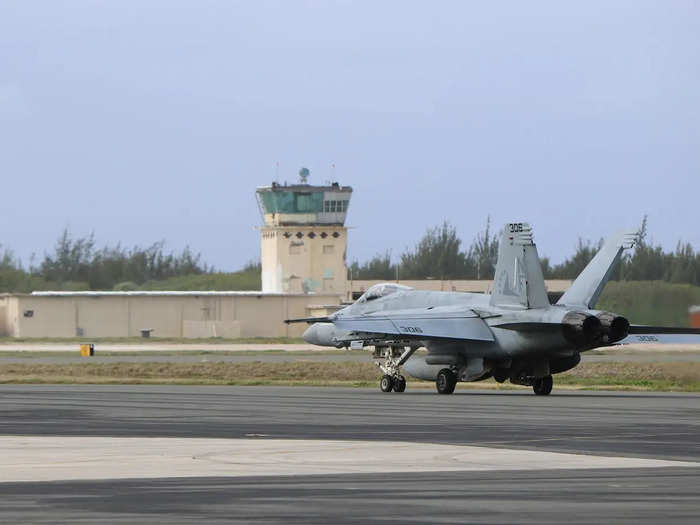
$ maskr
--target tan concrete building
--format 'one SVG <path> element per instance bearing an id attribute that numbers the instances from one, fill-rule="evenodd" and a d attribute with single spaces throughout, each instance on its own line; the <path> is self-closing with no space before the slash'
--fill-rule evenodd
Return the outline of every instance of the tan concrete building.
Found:
<path id="1" fill-rule="evenodd" d="M 262 291 L 268 293 L 335 293 L 343 297 L 346 293 L 347 270 L 346 265 L 347 239 L 347 229 L 344 225 L 353 188 L 333 183 L 327 186 L 314 186 L 307 184 L 308 170 L 301 169 L 301 182 L 293 185 L 281 185 L 276 183 L 257 189 L 256 194 L 262 215 L 261 242 Z"/>
<path id="2" fill-rule="evenodd" d="M 266 294 L 259 292 L 37 292 L 33 294 L 7 294 L 0 296 L 0 335 L 25 338 L 56 337 L 138 337 L 145 330 L 154 337 L 174 337 L 195 338 L 218 337 L 228 338 L 245 337 L 299 337 L 306 328 L 306 324 L 284 324 L 284 319 L 307 317 L 321 305 L 339 305 L 340 295 Z"/>
<path id="3" fill-rule="evenodd" d="M 328 226 L 263 227 L 261 238 L 262 283 L 264 292 L 273 293 L 294 293 L 299 294 L 308 292 L 323 293 L 334 293 L 344 297 L 347 284 L 346 276 L 347 272 L 345 260 L 347 245 L 347 227 L 334 225 Z"/>

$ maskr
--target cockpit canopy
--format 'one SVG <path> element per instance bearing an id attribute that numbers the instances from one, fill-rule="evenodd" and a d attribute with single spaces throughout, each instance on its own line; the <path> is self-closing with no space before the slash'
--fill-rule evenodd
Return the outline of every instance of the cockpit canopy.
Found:
<path id="1" fill-rule="evenodd" d="M 413 288 L 406 286 L 393 283 L 380 283 L 372 286 L 358 299 L 358 303 L 362 303 L 386 296 L 399 291 L 411 290 Z"/>

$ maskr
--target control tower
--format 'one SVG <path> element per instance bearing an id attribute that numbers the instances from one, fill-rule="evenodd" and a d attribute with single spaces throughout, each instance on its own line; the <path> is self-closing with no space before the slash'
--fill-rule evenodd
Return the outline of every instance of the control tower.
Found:
<path id="1" fill-rule="evenodd" d="M 299 172 L 300 180 L 297 184 L 283 185 L 273 182 L 271 186 L 257 187 L 256 194 L 263 218 L 261 237 L 262 292 L 283 293 L 335 293 L 343 296 L 346 291 L 347 270 L 346 264 L 347 230 L 345 220 L 353 188 L 335 182 L 325 186 L 316 186 L 306 183 L 310 171 L 303 167 Z"/>

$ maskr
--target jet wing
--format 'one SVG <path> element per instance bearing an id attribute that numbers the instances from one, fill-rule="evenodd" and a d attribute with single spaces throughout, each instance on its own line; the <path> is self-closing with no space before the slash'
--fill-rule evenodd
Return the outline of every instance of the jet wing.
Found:
<path id="1" fill-rule="evenodd" d="M 641 343 L 664 344 L 700 344 L 700 328 L 667 327 L 632 325 L 629 330 L 629 335 L 614 344 L 637 344 Z"/>
<path id="2" fill-rule="evenodd" d="M 333 322 L 337 328 L 357 332 L 362 332 L 393 337 L 407 337 L 421 339 L 437 338 L 484 341 L 493 341 L 494 337 L 487 324 L 472 310 L 462 307 L 447 306 L 441 307 L 378 311 L 368 314 L 352 316 L 342 315 L 334 318 Z"/>

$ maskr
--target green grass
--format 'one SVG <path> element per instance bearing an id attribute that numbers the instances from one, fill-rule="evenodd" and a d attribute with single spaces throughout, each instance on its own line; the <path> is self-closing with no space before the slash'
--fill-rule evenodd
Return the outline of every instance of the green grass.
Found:
<path id="1" fill-rule="evenodd" d="M 140 285 L 129 281 L 115 284 L 113 289 L 122 291 L 131 290 L 184 290 L 193 291 L 198 290 L 253 291 L 261 289 L 261 275 L 259 269 L 249 268 L 234 272 L 227 272 L 192 274 L 160 280 L 147 281 Z M 28 293 L 41 290 L 63 290 L 67 291 L 90 290 L 90 283 L 82 281 L 68 281 L 62 282 L 48 281 L 41 277 L 29 274 L 22 270 L 10 268 L 0 268 L 0 292 L 19 293 Z"/>
<path id="2" fill-rule="evenodd" d="M 700 287 L 688 284 L 675 284 L 659 281 L 612 281 L 607 284 L 596 308 L 615 312 L 625 316 L 634 324 L 639 324 L 687 327 L 689 318 L 688 310 L 690 306 L 700 304 Z"/>
<path id="3" fill-rule="evenodd" d="M 24 363 L 0 365 L 0 383 L 64 383 L 87 384 L 187 384 L 210 385 L 292 385 L 315 386 L 377 386 L 381 373 L 372 363 L 338 362 L 305 362 L 301 361 L 276 363 L 258 361 L 239 363 L 215 362 L 193 363 L 86 363 L 65 364 Z M 560 388 L 593 389 L 700 392 L 700 363 L 692 362 L 629 363 L 584 363 L 572 370 L 555 376 L 555 385 Z M 495 388 L 504 389 L 521 388 L 508 384 L 498 385 L 492 380 L 460 385 L 469 388 Z M 408 379 L 411 385 L 431 387 L 432 383 Z"/>
<path id="4" fill-rule="evenodd" d="M 158 281 L 148 281 L 136 289 L 141 290 L 153 290 L 208 291 L 254 291 L 262 289 L 260 270 L 249 269 L 228 273 L 210 273 L 195 275 L 180 276 Z"/>

